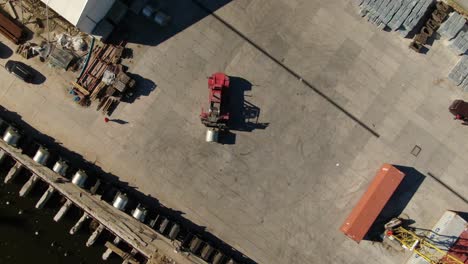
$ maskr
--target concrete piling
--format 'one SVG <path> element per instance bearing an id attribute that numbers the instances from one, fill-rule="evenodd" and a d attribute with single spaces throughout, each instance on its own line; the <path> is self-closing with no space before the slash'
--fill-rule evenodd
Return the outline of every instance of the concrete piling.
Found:
<path id="1" fill-rule="evenodd" d="M 0 149 L 0 162 L 1 164 L 7 155 L 6 152 L 2 149 Z"/>
<path id="2" fill-rule="evenodd" d="M 82 216 L 77 222 L 70 230 L 69 233 L 72 235 L 74 235 L 81 227 L 86 220 L 90 218 L 88 214 L 85 211 Z"/>
<path id="3" fill-rule="evenodd" d="M 89 247 L 93 245 L 97 239 L 104 229 L 104 226 L 101 224 L 99 224 L 99 225 L 95 231 L 92 234 L 86 243 L 86 246 Z"/>
<path id="4" fill-rule="evenodd" d="M 39 180 L 39 178 L 38 176 L 33 174 L 30 178 L 23 186 L 19 192 L 19 196 L 22 197 L 26 196 L 32 189 Z"/>
<path id="5" fill-rule="evenodd" d="M 72 204 L 73 203 L 69 200 L 67 200 L 54 217 L 54 221 L 56 222 L 60 221 L 60 220 L 66 213 L 70 208 Z"/>
<path id="6" fill-rule="evenodd" d="M 17 162 L 16 163 L 10 170 L 4 180 L 4 183 L 8 183 L 12 181 L 19 173 L 23 167 L 23 165 L 21 163 Z"/>
<path id="7" fill-rule="evenodd" d="M 35 207 L 35 208 L 40 209 L 42 209 L 47 201 L 50 199 L 55 191 L 55 189 L 51 186 L 49 186 L 49 187 L 44 193 L 37 203 Z"/>

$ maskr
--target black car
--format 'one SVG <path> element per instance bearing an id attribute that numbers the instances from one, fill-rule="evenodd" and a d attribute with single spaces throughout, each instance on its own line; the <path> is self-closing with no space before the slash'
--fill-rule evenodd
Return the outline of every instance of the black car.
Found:
<path id="1" fill-rule="evenodd" d="M 24 81 L 29 83 L 33 81 L 34 75 L 32 69 L 24 63 L 17 61 L 8 60 L 5 65 L 5 67 L 9 72 L 13 74 L 20 79 Z"/>

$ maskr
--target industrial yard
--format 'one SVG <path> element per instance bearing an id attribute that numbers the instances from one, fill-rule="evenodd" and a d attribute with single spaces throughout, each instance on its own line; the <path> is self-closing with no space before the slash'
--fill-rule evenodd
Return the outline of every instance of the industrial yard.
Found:
<path id="1" fill-rule="evenodd" d="M 27 60 L 18 54 L 11 54 L 8 59 L 23 61 L 43 76 L 43 81 L 26 84 L 2 68 L 1 72 L 0 105 L 6 109 L 0 116 L 21 126 L 26 124 L 61 148 L 65 148 L 112 177 L 122 186 L 170 209 L 214 238 L 243 257 L 241 263 L 295 264 L 310 263 L 406 263 L 414 258 L 413 253 L 383 244 L 375 234 L 370 234 L 358 244 L 340 231 L 340 227 L 368 187 L 383 164 L 393 164 L 406 175 L 379 220 L 386 221 L 399 216 L 412 221 L 412 226 L 430 230 L 454 211 L 465 217 L 468 210 L 468 155 L 468 127 L 453 117 L 448 108 L 455 99 L 468 100 L 462 77 L 466 68 L 461 55 L 449 47 L 446 33 L 427 42 L 425 52 L 419 53 L 409 47 L 414 40 L 392 30 L 382 30 L 377 22 L 361 16 L 366 7 L 353 0 L 320 1 L 314 0 L 221 0 L 160 0 L 164 12 L 171 16 L 171 22 L 162 28 L 131 13 L 122 19 L 124 26 L 116 29 L 110 39 L 125 40 L 125 47 L 132 51 L 132 56 L 122 56 L 118 63 L 136 83 L 131 100 L 123 100 L 111 111 L 97 112 L 94 102 L 90 107 L 80 103 L 90 82 L 78 80 L 79 73 L 50 67 L 36 57 Z M 234 124 L 218 143 L 205 142 L 206 127 L 200 122 L 200 112 L 208 100 L 207 78 L 218 71 L 229 75 L 232 90 L 231 114 Z M 0 34 L 0 65 L 7 61 L 4 54 L 18 47 Z M 144 239 L 148 243 L 134 244 L 146 250 L 158 246 Z M 68 193 L 79 201 L 77 188 L 71 186 Z M 161 251 L 177 259 L 177 253 L 165 248 Z M 82 202 L 99 200 L 93 196 L 86 194 Z M 1 142 L 0 148 L 15 153 L 5 143 Z M 96 63 L 111 59 L 102 56 Z M 73 87 L 82 92 L 70 94 Z M 93 90 L 100 85 L 93 79 Z"/>

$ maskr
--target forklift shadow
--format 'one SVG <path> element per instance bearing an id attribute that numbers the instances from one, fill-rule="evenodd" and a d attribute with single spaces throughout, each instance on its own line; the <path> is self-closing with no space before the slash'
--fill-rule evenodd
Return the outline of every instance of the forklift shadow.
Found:
<path id="1" fill-rule="evenodd" d="M 413 167 L 408 167 L 404 166 L 394 165 L 396 168 L 405 174 L 405 176 L 402 181 L 388 201 L 384 208 L 382 210 L 364 238 L 364 240 L 368 240 L 372 241 L 381 242 L 383 238 L 382 235 L 384 232 L 384 225 L 389 222 L 392 218 L 400 216 L 424 180 L 426 176 L 421 173 Z"/>
<path id="2" fill-rule="evenodd" d="M 261 112 L 259 107 L 248 101 L 244 98 L 246 97 L 245 92 L 252 90 L 252 84 L 248 81 L 242 78 L 230 76 L 229 100 L 229 104 L 230 120 L 228 126 L 231 131 L 245 131 L 250 132 L 256 129 L 266 129 L 270 123 L 259 123 L 260 112 Z"/>

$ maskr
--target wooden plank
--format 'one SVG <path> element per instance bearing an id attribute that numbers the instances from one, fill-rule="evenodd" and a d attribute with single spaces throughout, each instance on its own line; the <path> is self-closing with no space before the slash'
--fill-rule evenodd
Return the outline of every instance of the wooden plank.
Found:
<path id="1" fill-rule="evenodd" d="M 87 90 L 83 87 L 77 83 L 75 82 L 71 82 L 74 87 L 76 88 L 82 93 L 86 96 L 90 95 L 89 94 L 89 91 Z"/>
<path id="2" fill-rule="evenodd" d="M 111 250 L 113 251 L 113 252 L 121 257 L 129 263 L 132 264 L 141 264 L 136 259 L 132 257 L 132 255 L 126 252 L 119 248 L 115 245 L 110 242 L 106 242 L 104 246 Z"/>

